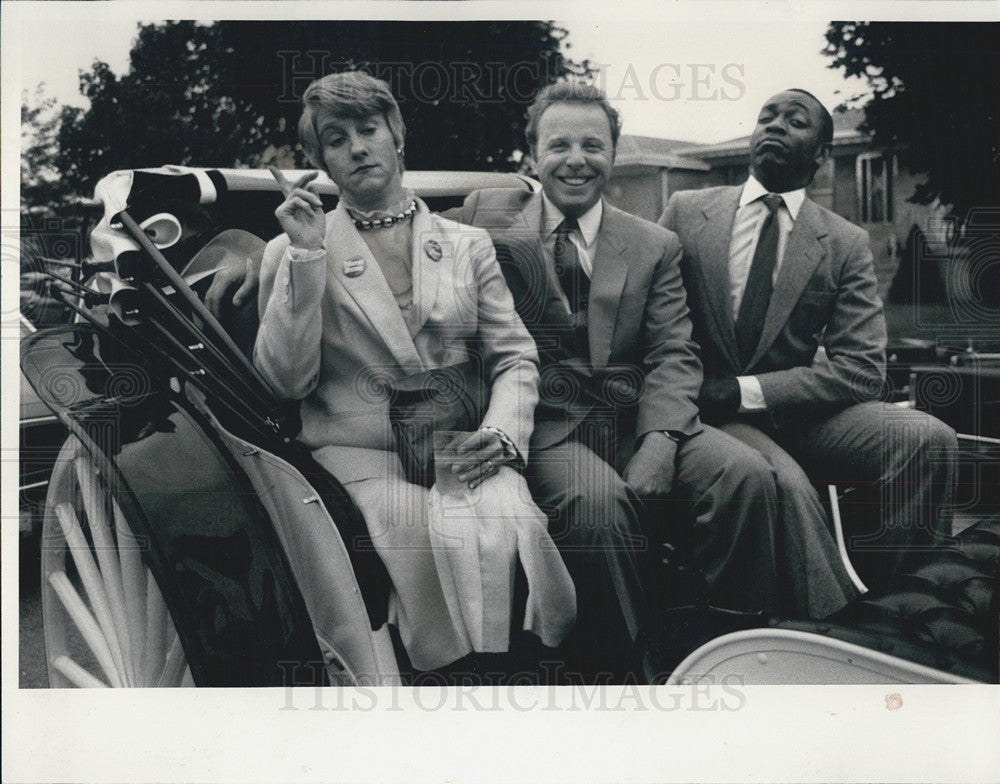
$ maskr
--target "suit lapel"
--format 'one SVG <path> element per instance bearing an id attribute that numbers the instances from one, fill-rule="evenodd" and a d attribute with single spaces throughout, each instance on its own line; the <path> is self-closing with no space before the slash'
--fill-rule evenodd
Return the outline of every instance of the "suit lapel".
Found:
<path id="1" fill-rule="evenodd" d="M 418 212 L 413 216 L 412 231 L 411 262 L 415 298 L 413 306 L 417 309 L 416 318 L 418 329 L 423 327 L 430 315 L 436 300 L 440 276 L 440 271 L 443 264 L 453 265 L 454 248 L 453 243 L 445 239 L 434 228 L 430 214 L 425 204 L 418 200 Z"/>
<path id="2" fill-rule="evenodd" d="M 695 246 L 700 265 L 694 265 L 700 272 L 708 299 L 708 306 L 711 317 L 707 324 L 715 333 L 715 341 L 734 368 L 739 367 L 738 352 L 735 339 L 735 329 L 729 290 L 729 255 L 732 230 L 739 203 L 740 189 L 734 188 L 724 192 L 703 208 L 703 222 L 696 237 Z"/>
<path id="3" fill-rule="evenodd" d="M 818 208 L 807 198 L 803 203 L 788 239 L 765 319 L 759 343 L 749 364 L 750 369 L 765 354 L 783 328 L 811 278 L 824 253 L 820 238 L 826 234 L 819 219 Z"/>
<path id="4" fill-rule="evenodd" d="M 560 298 L 560 285 L 552 265 L 548 264 L 542 238 L 542 196 L 539 191 L 526 201 L 522 209 L 503 216 L 497 241 L 508 246 L 511 258 L 517 266 L 528 292 L 529 301 L 539 303 L 546 323 L 572 323 Z"/>
<path id="5" fill-rule="evenodd" d="M 516 237 L 524 250 L 518 256 L 524 277 L 531 284 L 539 286 L 544 292 L 544 307 L 548 313 L 554 308 L 557 313 L 563 314 L 564 308 L 560 299 L 560 285 L 552 265 L 547 262 L 545 249 L 542 239 L 542 196 L 540 192 L 529 199 L 523 210 L 513 216 L 507 235 Z"/>
<path id="6" fill-rule="evenodd" d="M 384 342 L 398 363 L 405 368 L 419 368 L 423 365 L 394 297 L 377 263 L 366 244 L 357 231 L 342 203 L 329 215 L 326 240 L 328 252 L 328 274 L 345 289 L 372 325 L 375 336 Z M 348 275 L 345 270 L 352 270 L 363 269 L 362 274 Z"/>
<path id="7" fill-rule="evenodd" d="M 517 230 L 521 229 L 527 232 L 531 232 L 535 238 L 541 237 L 542 223 L 542 212 L 543 198 L 541 192 L 533 194 L 526 203 L 523 209 L 519 213 L 515 213 L 512 217 L 511 228 Z"/>
<path id="8" fill-rule="evenodd" d="M 623 257 L 627 248 L 627 239 L 619 224 L 614 208 L 604 202 L 602 222 L 594 252 L 590 292 L 587 311 L 589 347 L 592 367 L 599 368 L 606 366 L 610 356 L 612 340 L 621 298 L 628 272 L 628 266 Z"/>

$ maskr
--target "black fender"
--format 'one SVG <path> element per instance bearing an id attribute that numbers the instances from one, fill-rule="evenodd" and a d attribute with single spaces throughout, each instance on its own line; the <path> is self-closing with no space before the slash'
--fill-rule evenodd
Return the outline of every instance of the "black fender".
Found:
<path id="1" fill-rule="evenodd" d="M 274 529 L 254 490 L 207 420 L 182 395 L 153 380 L 153 370 L 133 361 L 135 353 L 110 347 L 115 339 L 103 334 L 98 342 L 94 327 L 80 324 L 36 332 L 22 344 L 22 369 L 33 388 L 87 450 L 135 534 L 144 543 L 143 558 L 157 582 L 174 622 L 195 683 L 200 686 L 239 686 L 318 685 L 326 682 L 321 655 L 302 597 Z"/>

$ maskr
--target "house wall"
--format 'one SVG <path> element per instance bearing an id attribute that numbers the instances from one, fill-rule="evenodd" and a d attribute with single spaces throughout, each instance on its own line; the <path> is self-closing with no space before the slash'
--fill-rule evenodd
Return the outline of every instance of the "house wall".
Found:
<path id="1" fill-rule="evenodd" d="M 668 172 L 668 189 L 671 194 L 677 191 L 683 190 L 700 189 L 727 184 L 725 171 L 714 169 L 708 172 L 685 170 L 672 170 Z"/>
<path id="2" fill-rule="evenodd" d="M 905 249 L 908 236 L 913 225 L 919 226 L 927 240 L 926 249 L 943 260 L 947 254 L 945 222 L 941 219 L 946 211 L 939 204 L 925 205 L 913 204 L 908 201 L 922 177 L 897 164 L 893 169 L 892 186 L 891 215 L 880 221 L 864 221 L 857 175 L 858 154 L 869 151 L 859 146 L 846 155 L 838 156 L 835 161 L 834 211 L 867 231 L 874 260 L 880 297 L 886 301 Z"/>
<path id="3" fill-rule="evenodd" d="M 605 191 L 605 195 L 609 202 L 617 207 L 647 220 L 657 221 L 664 209 L 670 194 L 680 190 L 700 189 L 728 184 L 728 169 L 705 171 L 648 167 L 639 174 L 614 172 Z M 744 180 L 746 167 L 742 166 Z"/>
<path id="4" fill-rule="evenodd" d="M 878 281 L 878 293 L 884 302 L 898 265 L 899 244 L 896 238 L 896 227 L 892 221 L 868 222 L 863 221 L 857 176 L 857 154 L 866 149 L 853 147 L 834 152 L 831 188 L 831 202 L 823 205 L 868 232 Z M 899 188 L 893 187 L 894 197 Z"/>
<path id="5" fill-rule="evenodd" d="M 749 175 L 749 164 L 745 161 L 728 165 L 719 169 L 725 181 L 720 184 L 730 185 L 741 185 L 745 183 Z"/>
<path id="6" fill-rule="evenodd" d="M 859 208 L 857 202 L 857 192 L 855 168 L 856 154 L 834 157 L 833 201 L 831 209 L 846 219 L 859 225 Z"/>
<path id="7" fill-rule="evenodd" d="M 836 165 L 836 160 L 830 157 L 816 172 L 812 181 L 807 187 L 807 193 L 810 198 L 822 207 L 832 210 L 834 209 L 834 188 Z"/>
<path id="8" fill-rule="evenodd" d="M 659 217 L 663 207 L 661 189 L 660 168 L 650 168 L 639 174 L 633 175 L 624 175 L 613 172 L 605 191 L 605 196 L 611 204 L 629 213 L 654 221 Z"/>

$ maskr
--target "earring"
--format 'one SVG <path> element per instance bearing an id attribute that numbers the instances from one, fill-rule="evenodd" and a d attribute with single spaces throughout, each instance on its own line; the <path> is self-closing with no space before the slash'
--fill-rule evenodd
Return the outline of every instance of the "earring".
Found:
<path id="1" fill-rule="evenodd" d="M 403 147 L 398 147 L 396 150 L 396 151 L 398 155 L 402 155 L 403 153 Z"/>

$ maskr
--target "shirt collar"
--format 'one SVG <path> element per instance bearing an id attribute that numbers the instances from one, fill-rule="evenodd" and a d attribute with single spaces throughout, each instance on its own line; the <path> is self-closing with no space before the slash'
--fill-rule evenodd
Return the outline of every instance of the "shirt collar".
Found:
<path id="1" fill-rule="evenodd" d="M 769 193 L 767 189 L 751 174 L 743 189 L 738 206 L 742 207 Z M 800 189 L 779 193 L 794 223 L 806 196 L 805 189 Z"/>
<path id="2" fill-rule="evenodd" d="M 600 228 L 603 212 L 603 199 L 599 199 L 588 211 L 578 218 L 578 224 L 586 247 L 589 248 L 595 241 Z M 546 239 L 553 234 L 565 217 L 558 208 L 554 205 L 543 191 L 543 219 L 544 235 Z"/>

